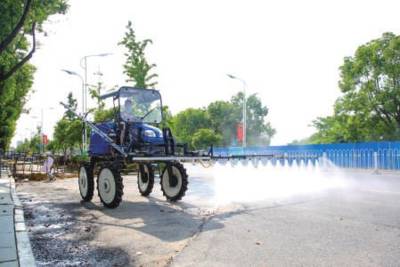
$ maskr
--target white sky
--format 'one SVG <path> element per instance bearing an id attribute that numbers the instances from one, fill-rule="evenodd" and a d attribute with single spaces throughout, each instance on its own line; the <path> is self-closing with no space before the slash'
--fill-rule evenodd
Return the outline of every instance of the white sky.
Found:
<path id="1" fill-rule="evenodd" d="M 225 73 L 231 73 L 246 80 L 249 93 L 257 93 L 270 110 L 269 119 L 278 132 L 272 143 L 278 145 L 309 136 L 315 130 L 308 125 L 317 117 L 330 114 L 335 100 L 340 94 L 337 84 L 339 77 L 338 67 L 342 64 L 343 57 L 352 55 L 358 46 L 372 39 L 380 37 L 383 32 L 391 31 L 398 34 L 400 30 L 398 11 L 400 7 L 400 1 L 381 0 L 299 1 L 292 0 L 264 1 L 204 0 L 200 1 L 156 0 L 137 1 L 129 0 L 70 0 L 70 10 L 66 16 L 52 17 L 51 22 L 44 26 L 48 34 L 39 38 L 41 45 L 31 62 L 37 67 L 33 89 L 27 107 L 31 107 L 31 113 L 20 118 L 13 144 L 24 137 L 29 137 L 36 126 L 40 124 L 40 110 L 44 109 L 44 132 L 51 136 L 55 122 L 61 117 L 64 111 L 58 103 L 66 99 L 68 92 L 73 91 L 80 104 L 81 84 L 78 78 L 61 73 L 60 69 L 70 69 L 84 74 L 78 63 L 84 55 L 108 52 L 114 53 L 109 57 L 89 59 L 89 83 L 95 84 L 99 78 L 92 74 L 100 69 L 103 74 L 102 80 L 107 88 L 124 85 L 126 77 L 122 74 L 123 50 L 116 44 L 122 39 L 127 21 L 132 19 L 138 38 L 151 38 L 155 43 L 148 48 L 148 60 L 157 64 L 156 72 L 160 75 L 158 88 L 163 96 L 163 101 L 175 113 L 189 107 L 202 107 L 215 100 L 227 100 L 241 89 L 240 82 L 228 79 Z"/>

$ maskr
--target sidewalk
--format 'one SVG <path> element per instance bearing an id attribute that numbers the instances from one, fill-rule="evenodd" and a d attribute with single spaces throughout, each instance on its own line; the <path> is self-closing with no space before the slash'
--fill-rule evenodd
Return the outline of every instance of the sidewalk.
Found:
<path id="1" fill-rule="evenodd" d="M 28 235 L 26 231 L 22 206 L 16 194 L 14 180 L 7 175 L 3 171 L 0 175 L 0 267 L 7 266 L 35 266 L 34 258 L 32 252 Z"/>

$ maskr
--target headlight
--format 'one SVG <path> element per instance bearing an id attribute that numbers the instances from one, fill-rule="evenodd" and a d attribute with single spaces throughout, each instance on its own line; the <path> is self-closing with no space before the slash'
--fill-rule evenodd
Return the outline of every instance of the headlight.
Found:
<path id="1" fill-rule="evenodd" d="M 156 137 L 156 135 L 154 131 L 150 130 L 145 130 L 144 132 L 144 136 L 149 137 Z"/>

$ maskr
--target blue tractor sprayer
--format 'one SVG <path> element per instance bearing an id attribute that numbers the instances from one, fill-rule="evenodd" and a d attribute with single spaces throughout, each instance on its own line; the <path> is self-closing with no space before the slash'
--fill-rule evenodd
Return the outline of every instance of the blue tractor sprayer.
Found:
<path id="1" fill-rule="evenodd" d="M 95 183 L 94 178 L 97 174 L 97 191 L 103 206 L 116 209 L 122 200 L 124 186 L 121 173 L 128 173 L 137 170 L 138 174 L 137 185 L 141 195 L 147 196 L 152 192 L 155 175 L 158 171 L 162 191 L 167 200 L 173 202 L 182 199 L 188 187 L 188 175 L 183 163 L 187 162 L 212 164 L 216 160 L 222 161 L 244 159 L 256 156 L 214 156 L 212 145 L 208 151 L 189 151 L 187 144 L 177 143 L 171 131 L 168 127 L 159 128 L 163 119 L 161 95 L 157 90 L 128 87 L 122 87 L 117 90 L 101 96 L 102 100 L 112 100 L 113 106 L 113 119 L 99 123 L 94 123 L 86 119 L 85 114 L 77 114 L 63 103 L 61 104 L 91 128 L 89 151 L 89 161 L 81 164 L 78 179 L 80 194 L 84 201 L 91 201 L 94 193 Z M 255 157 L 272 157 L 272 155 L 258 155 Z"/>

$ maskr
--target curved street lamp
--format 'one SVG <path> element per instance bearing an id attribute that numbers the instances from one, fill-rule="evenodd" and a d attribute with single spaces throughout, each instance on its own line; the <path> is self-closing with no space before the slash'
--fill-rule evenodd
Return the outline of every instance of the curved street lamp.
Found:
<path id="1" fill-rule="evenodd" d="M 88 77 L 87 72 L 88 74 L 87 65 L 87 59 L 93 57 L 105 57 L 113 54 L 111 53 L 101 53 L 99 54 L 95 54 L 87 55 L 81 58 L 80 62 L 80 66 L 83 68 L 84 72 L 84 112 L 87 112 L 87 97 Z"/>

